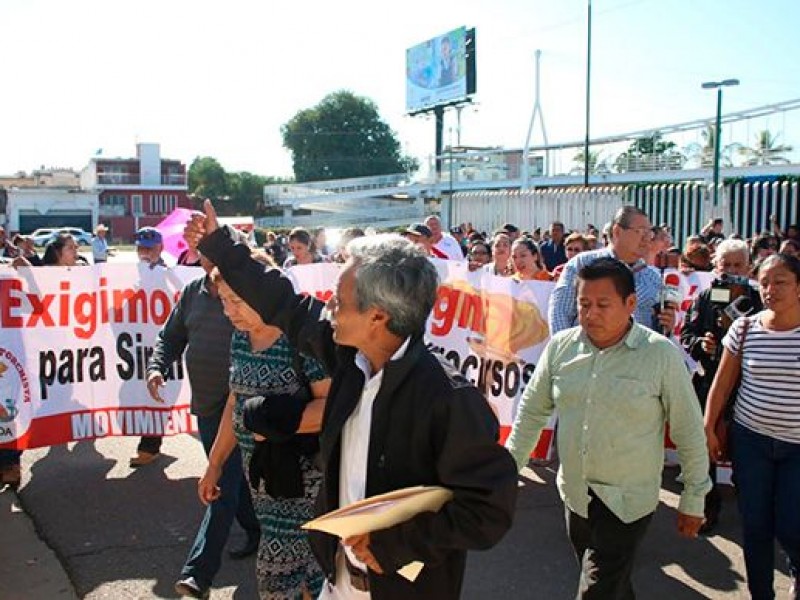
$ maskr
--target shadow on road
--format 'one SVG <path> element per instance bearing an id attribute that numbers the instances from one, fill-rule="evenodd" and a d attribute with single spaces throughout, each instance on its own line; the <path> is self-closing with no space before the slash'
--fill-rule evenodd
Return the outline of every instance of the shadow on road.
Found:
<path id="1" fill-rule="evenodd" d="M 174 585 L 194 537 L 204 509 L 196 497 L 197 477 L 169 478 L 165 472 L 178 459 L 165 454 L 152 464 L 135 470 L 121 469 L 117 463 L 97 450 L 93 441 L 75 443 L 70 450 L 66 445 L 53 447 L 32 465 L 28 483 L 19 491 L 22 502 L 33 516 L 37 530 L 62 561 L 72 579 L 79 597 L 83 597 L 111 582 L 130 582 L 129 595 L 119 596 L 120 585 L 114 584 L 114 597 L 138 598 L 143 597 L 175 598 Z M 214 587 L 239 586 L 233 598 L 251 598 L 255 596 L 254 560 L 228 561 L 226 555 Z M 229 540 L 231 544 L 241 544 L 245 534 L 235 526 Z M 136 439 L 115 438 L 114 443 L 131 446 L 131 453 L 113 453 L 132 456 Z M 149 583 L 150 589 L 147 596 L 142 596 L 143 587 Z"/>

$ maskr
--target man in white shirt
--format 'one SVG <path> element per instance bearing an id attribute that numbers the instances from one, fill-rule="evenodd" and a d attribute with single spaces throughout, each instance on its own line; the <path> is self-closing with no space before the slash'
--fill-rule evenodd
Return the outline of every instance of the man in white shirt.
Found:
<path id="1" fill-rule="evenodd" d="M 342 540 L 321 532 L 310 532 L 311 546 L 328 580 L 320 597 L 326 600 L 348 598 L 384 600 L 422 598 L 459 598 L 469 549 L 486 549 L 497 543 L 511 526 L 517 489 L 516 469 L 509 453 L 497 444 L 499 425 L 484 397 L 469 381 L 426 347 L 423 336 L 426 320 L 437 296 L 438 276 L 427 256 L 410 242 L 394 235 L 363 237 L 348 244 L 349 257 L 327 309 L 314 297 L 296 295 L 290 282 L 276 269 L 265 270 L 244 246 L 235 243 L 228 228 L 218 229 L 213 206 L 206 200 L 206 218 L 194 217 L 185 234 L 196 238 L 204 255 L 217 265 L 228 284 L 268 323 L 281 328 L 299 352 L 319 359 L 333 378 L 320 434 L 320 457 L 324 478 L 316 504 L 319 515 L 365 498 L 416 485 L 437 485 L 450 489 L 454 496 L 437 512 L 422 512 L 402 524 Z M 396 571 L 417 560 L 425 565 L 412 583 Z"/>
<path id="2" fill-rule="evenodd" d="M 459 242 L 449 234 L 442 231 L 442 226 L 439 217 L 432 215 L 425 219 L 424 223 L 431 232 L 431 242 L 434 248 L 446 256 L 450 260 L 464 260 L 464 255 Z"/>

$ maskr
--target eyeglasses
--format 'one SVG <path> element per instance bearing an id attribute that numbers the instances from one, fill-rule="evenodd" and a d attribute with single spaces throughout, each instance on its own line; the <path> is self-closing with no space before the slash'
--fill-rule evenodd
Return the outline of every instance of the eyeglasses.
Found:
<path id="1" fill-rule="evenodd" d="M 644 237 L 651 240 L 655 238 L 655 233 L 652 228 L 644 227 L 628 227 L 623 225 L 619 225 L 622 229 L 636 232 L 640 237 Z"/>
<path id="2" fill-rule="evenodd" d="M 478 256 L 483 255 L 488 255 L 488 252 L 484 250 L 474 250 L 469 252 L 469 255 L 473 256 L 478 255 Z"/>

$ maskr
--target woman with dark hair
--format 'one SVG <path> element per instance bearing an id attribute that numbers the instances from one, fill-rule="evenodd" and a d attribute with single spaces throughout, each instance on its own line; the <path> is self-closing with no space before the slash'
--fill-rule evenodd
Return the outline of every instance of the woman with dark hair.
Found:
<path id="1" fill-rule="evenodd" d="M 510 276 L 513 271 L 511 264 L 510 257 L 511 241 L 509 237 L 506 233 L 501 231 L 496 233 L 492 239 L 491 245 L 493 262 L 485 265 L 482 269 L 495 275 L 506 277 Z"/>
<path id="2" fill-rule="evenodd" d="M 467 256 L 468 260 L 468 266 L 470 271 L 475 271 L 492 262 L 492 254 L 490 245 L 481 239 L 470 243 Z"/>
<path id="3" fill-rule="evenodd" d="M 777 253 L 764 259 L 758 273 L 759 290 L 765 308 L 757 314 L 736 319 L 723 340 L 723 354 L 708 397 L 705 425 L 708 446 L 712 461 L 725 456 L 726 449 L 718 427 L 730 396 L 738 380 L 739 386 L 734 403 L 733 422 L 730 427 L 731 451 L 743 532 L 743 546 L 749 591 L 755 600 L 774 598 L 774 541 L 776 537 L 787 556 L 793 584 L 792 599 L 800 592 L 800 266 L 799 258 Z"/>
<path id="4" fill-rule="evenodd" d="M 324 262 L 323 258 L 315 249 L 311 235 L 306 229 L 298 227 L 294 229 L 290 232 L 288 237 L 289 245 L 292 255 L 287 259 L 283 265 L 284 269 L 294 266 Z"/>
<path id="5" fill-rule="evenodd" d="M 551 281 L 551 276 L 543 266 L 539 249 L 532 239 L 523 237 L 516 240 L 511 247 L 511 255 L 514 271 L 512 278 L 518 281 L 530 280 L 545 281 Z"/>
<path id="6" fill-rule="evenodd" d="M 76 266 L 79 264 L 78 245 L 74 238 L 69 234 L 62 233 L 57 235 L 47 244 L 42 260 L 43 265 L 48 266 Z"/>
<path id="7" fill-rule="evenodd" d="M 311 553 L 307 534 L 300 526 L 314 517 L 314 504 L 323 475 L 313 461 L 319 449 L 318 436 L 330 380 L 317 360 L 298 355 L 280 329 L 265 324 L 256 312 L 235 293 L 215 270 L 210 276 L 218 288 L 225 312 L 236 329 L 231 344 L 230 394 L 205 473 L 198 484 L 198 493 L 203 503 L 213 502 L 220 494 L 218 483 L 226 459 L 238 444 L 242 453 L 246 476 L 250 484 L 255 512 L 261 526 L 261 536 L 256 562 L 259 599 L 271 599 L 317 597 L 322 587 L 323 573 Z M 253 255 L 256 259 L 267 264 L 266 256 Z M 307 390 L 310 397 L 300 398 L 299 393 Z M 269 433 L 258 427 L 270 428 Z"/>

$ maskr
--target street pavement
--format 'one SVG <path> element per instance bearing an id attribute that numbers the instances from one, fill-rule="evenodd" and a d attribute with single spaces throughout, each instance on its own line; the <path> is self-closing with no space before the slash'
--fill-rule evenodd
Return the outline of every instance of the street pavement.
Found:
<path id="1" fill-rule="evenodd" d="M 137 470 L 127 467 L 137 442 L 136 438 L 108 438 L 28 451 L 23 454 L 23 484 L 18 493 L 19 503 L 33 523 L 16 510 L 12 513 L 15 498 L 10 491 L 0 492 L 0 600 L 44 600 L 53 598 L 126 599 L 177 598 L 173 587 L 204 510 L 196 497 L 196 483 L 206 463 L 199 440 L 189 435 L 166 438 L 160 460 Z M 562 505 L 555 489 L 555 465 L 534 467 L 523 472 L 514 528 L 494 550 L 471 553 L 462 597 L 468 600 L 507 598 L 565 600 L 574 597 L 578 571 L 565 534 Z M 725 507 L 716 536 L 685 541 L 676 534 L 677 469 L 667 468 L 659 507 L 639 554 L 634 579 L 640 599 L 669 600 L 712 598 L 747 598 L 733 494 L 726 494 Z M 225 557 L 214 586 L 212 599 L 256 599 L 253 558 L 234 562 Z M 788 596 L 789 580 L 784 571 L 776 570 L 778 599 Z M 244 541 L 244 533 L 235 525 L 228 547 Z"/>

